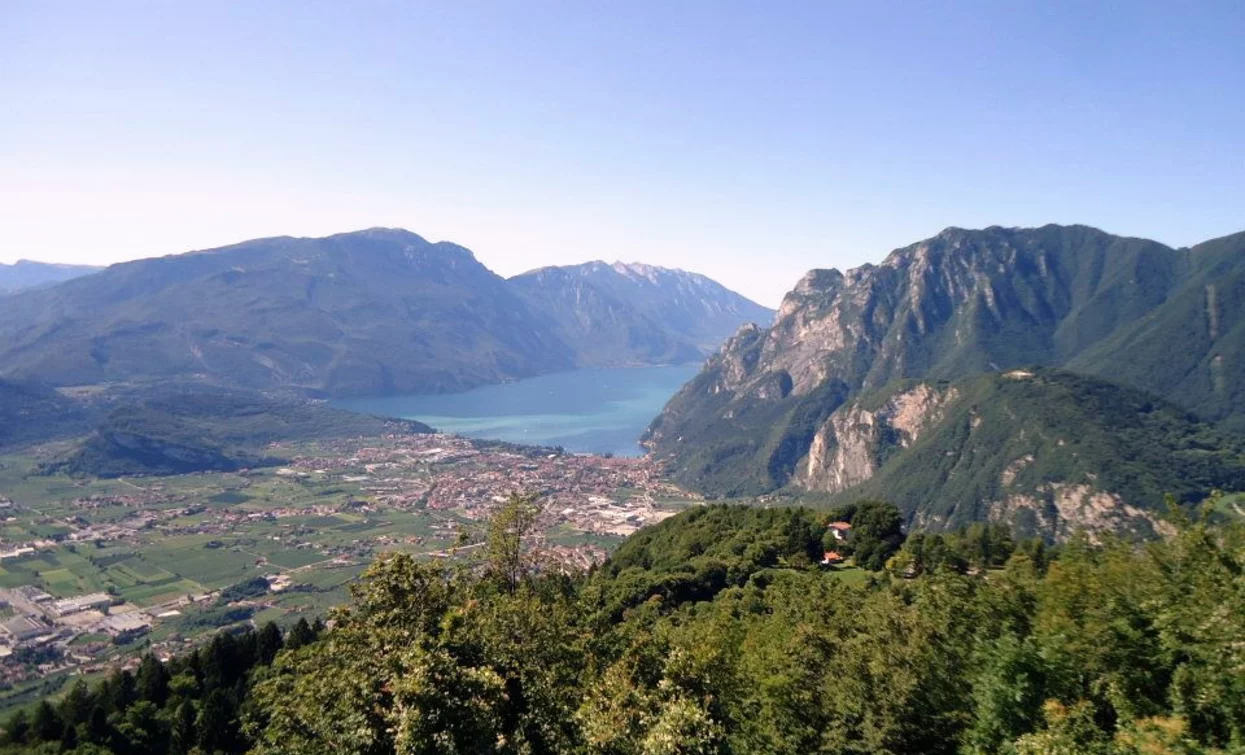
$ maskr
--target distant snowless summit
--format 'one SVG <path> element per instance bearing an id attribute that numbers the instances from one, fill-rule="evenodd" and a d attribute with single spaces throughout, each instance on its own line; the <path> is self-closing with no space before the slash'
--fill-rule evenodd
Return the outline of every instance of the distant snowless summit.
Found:
<path id="1" fill-rule="evenodd" d="M 91 385 L 187 378 L 248 388 L 289 389 L 314 395 L 345 396 L 449 391 L 572 368 L 680 363 L 704 358 L 745 322 L 769 323 L 774 313 L 698 274 L 637 264 L 612 266 L 599 263 L 541 269 L 505 280 L 480 264 L 469 250 L 448 242 L 433 243 L 404 229 L 375 228 L 321 238 L 268 237 L 215 249 L 121 263 L 92 275 L 8 296 L 0 333 L 0 377 L 40 380 L 53 385 Z"/>
<path id="2" fill-rule="evenodd" d="M 100 271 L 100 267 L 39 262 L 23 259 L 11 264 L 0 263 L 0 295 L 57 283 Z"/>

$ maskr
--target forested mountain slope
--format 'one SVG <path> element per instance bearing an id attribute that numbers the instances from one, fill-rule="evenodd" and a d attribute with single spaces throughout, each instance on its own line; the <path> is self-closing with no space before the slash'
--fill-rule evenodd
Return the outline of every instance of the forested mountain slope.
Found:
<path id="1" fill-rule="evenodd" d="M 946 380 L 1033 366 L 1067 367 L 1143 389 L 1229 428 L 1238 427 L 1245 403 L 1236 400 L 1245 382 L 1245 367 L 1239 359 L 1245 340 L 1240 310 L 1245 304 L 1245 233 L 1177 251 L 1152 241 L 1119 237 L 1085 226 L 1048 226 L 1032 229 L 948 229 L 935 237 L 893 252 L 884 262 L 847 271 L 814 270 L 788 294 L 771 328 L 743 327 L 670 402 L 650 428 L 645 441 L 684 482 L 713 493 L 758 492 L 789 484 L 811 449 L 818 428 L 850 396 L 906 379 Z"/>
<path id="2" fill-rule="evenodd" d="M 100 273 L 49 288 L 15 294 L 0 301 L 0 375 L 64 386 L 190 378 L 247 388 L 282 388 L 333 396 L 452 391 L 586 365 L 662 363 L 700 359 L 741 323 L 771 313 L 697 275 L 639 267 L 603 278 L 576 270 L 554 269 L 508 281 L 487 270 L 468 250 L 450 243 L 431 243 L 403 229 L 373 229 L 321 238 L 268 238 L 217 249 L 114 265 Z"/>
<path id="3" fill-rule="evenodd" d="M 62 395 L 52 388 L 38 384 L 0 380 L 0 450 L 7 451 L 18 446 L 74 436 L 86 432 L 94 414 L 81 403 Z"/>
<path id="4" fill-rule="evenodd" d="M 807 490 L 825 491 L 841 502 L 880 497 L 899 505 L 913 529 L 945 531 L 980 521 L 1001 522 L 1023 534 L 1064 540 L 1079 531 L 1150 536 L 1171 531 L 1165 522 L 1167 494 L 1186 504 L 1202 501 L 1215 490 L 1245 490 L 1245 441 L 1192 418 L 1188 412 L 1147 394 L 1088 377 L 1046 369 L 992 373 L 951 383 L 907 382 L 851 400 L 818 427 L 809 452 L 796 471 L 793 484 Z"/>
<path id="5" fill-rule="evenodd" d="M 114 265 L 99 274 L 5 299 L 0 327 L 0 367 L 7 375 L 38 375 L 56 384 L 83 384 L 202 375 L 247 387 L 288 386 L 332 394 L 393 391 L 450 390 L 572 366 L 574 356 L 533 317 L 506 285 L 463 248 L 447 243 L 434 244 L 406 231 L 377 229 L 319 239 L 270 238 L 214 250 Z"/>

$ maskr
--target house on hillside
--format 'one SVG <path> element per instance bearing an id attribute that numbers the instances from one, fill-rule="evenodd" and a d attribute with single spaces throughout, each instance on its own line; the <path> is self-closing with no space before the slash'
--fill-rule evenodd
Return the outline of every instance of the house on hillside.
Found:
<path id="1" fill-rule="evenodd" d="M 828 524 L 827 527 L 830 532 L 832 532 L 836 540 L 843 541 L 850 535 L 852 527 L 850 523 L 843 521 L 836 521 Z"/>
<path id="2" fill-rule="evenodd" d="M 825 551 L 821 565 L 836 565 L 842 563 L 845 559 L 836 551 Z"/>

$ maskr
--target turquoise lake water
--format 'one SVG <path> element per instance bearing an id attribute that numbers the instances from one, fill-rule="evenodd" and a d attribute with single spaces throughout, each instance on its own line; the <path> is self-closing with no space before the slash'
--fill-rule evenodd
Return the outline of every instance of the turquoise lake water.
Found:
<path id="1" fill-rule="evenodd" d="M 700 370 L 698 364 L 660 367 L 612 369 L 586 369 L 557 373 L 499 385 L 485 386 L 462 393 L 438 395 L 410 395 L 333 401 L 334 406 L 354 411 L 422 421 L 442 431 L 466 436 L 537 445 L 561 446 L 571 452 L 610 453 L 621 456 L 637 456 L 644 452 L 636 441 L 671 396 Z"/>

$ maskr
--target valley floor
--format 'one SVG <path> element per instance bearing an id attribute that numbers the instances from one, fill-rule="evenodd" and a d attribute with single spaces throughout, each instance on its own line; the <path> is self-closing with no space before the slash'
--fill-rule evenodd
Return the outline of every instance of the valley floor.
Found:
<path id="1" fill-rule="evenodd" d="M 666 483 L 652 461 L 554 453 L 546 450 L 476 442 L 448 435 L 398 435 L 272 447 L 273 454 L 292 460 L 288 466 L 238 472 L 105 480 L 34 475 L 37 464 L 59 450 L 51 446 L 18 456 L 0 457 L 0 659 L 0 709 L 24 704 L 56 690 L 70 676 L 137 662 L 140 650 L 167 657 L 187 649 L 216 628 L 238 622 L 310 620 L 347 599 L 347 585 L 382 551 L 403 551 L 431 558 L 470 558 L 482 536 L 481 520 L 511 493 L 538 493 L 542 506 L 538 546 L 550 563 L 579 569 L 600 561 L 627 535 L 696 502 L 694 497 Z"/>

